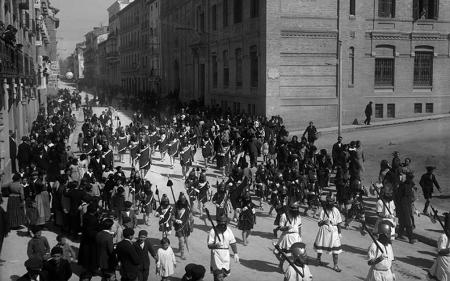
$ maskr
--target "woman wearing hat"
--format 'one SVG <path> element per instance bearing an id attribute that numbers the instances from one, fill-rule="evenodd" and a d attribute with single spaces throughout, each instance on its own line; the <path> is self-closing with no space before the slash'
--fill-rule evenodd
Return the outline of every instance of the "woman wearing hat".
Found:
<path id="1" fill-rule="evenodd" d="M 321 259 L 323 251 L 327 252 L 332 253 L 334 266 L 333 269 L 337 272 L 341 272 L 341 270 L 338 266 L 338 256 L 342 251 L 340 238 L 341 234 L 341 226 L 342 220 L 341 215 L 338 209 L 334 207 L 335 201 L 330 195 L 328 195 L 325 203 L 319 215 L 319 230 L 316 237 L 314 244 L 314 248 L 317 253 L 317 259 L 319 264 L 322 265 Z"/>
<path id="2" fill-rule="evenodd" d="M 430 269 L 428 273 L 428 277 L 432 280 L 442 281 L 446 281 L 450 280 L 450 240 L 448 236 L 450 232 L 450 214 L 445 212 L 445 221 L 444 223 L 445 231 L 440 237 L 438 241 L 438 247 L 437 251 L 438 255 L 433 265 Z"/>
<path id="3" fill-rule="evenodd" d="M 12 182 L 2 185 L 2 189 L 7 188 L 9 193 L 9 197 L 7 205 L 7 212 L 10 228 L 16 228 L 26 224 L 27 220 L 25 214 L 25 201 L 24 188 L 21 182 L 21 177 L 17 174 L 13 174 Z"/>

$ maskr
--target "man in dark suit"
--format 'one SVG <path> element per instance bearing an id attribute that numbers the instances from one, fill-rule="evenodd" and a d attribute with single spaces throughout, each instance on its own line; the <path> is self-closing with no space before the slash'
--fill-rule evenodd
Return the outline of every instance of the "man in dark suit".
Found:
<path id="1" fill-rule="evenodd" d="M 367 105 L 365 109 L 365 114 L 366 118 L 364 122 L 364 124 L 369 125 L 370 125 L 371 119 L 372 113 L 373 115 L 372 104 L 373 104 L 371 100 Z"/>
<path id="2" fill-rule="evenodd" d="M 114 253 L 113 242 L 113 233 L 111 229 L 114 223 L 112 219 L 105 219 L 102 223 L 102 231 L 98 232 L 96 236 L 97 256 L 98 263 L 101 272 L 102 280 L 110 280 L 114 273 L 115 267 L 117 263 Z"/>
<path id="3" fill-rule="evenodd" d="M 24 169 L 25 171 L 25 167 L 29 166 L 32 158 L 31 147 L 29 143 L 29 138 L 25 136 L 23 137 L 22 138 L 22 142 L 18 147 L 17 158 L 19 166 L 19 169 Z"/>
<path id="4" fill-rule="evenodd" d="M 89 165 L 92 169 L 92 171 L 96 179 L 98 180 L 102 179 L 102 177 L 104 165 L 103 159 L 101 157 L 101 152 L 95 152 L 95 154 L 94 158 L 90 161 Z"/>
<path id="5" fill-rule="evenodd" d="M 9 133 L 10 154 L 11 163 L 12 173 L 16 173 L 17 171 L 16 167 L 17 149 L 16 136 L 14 132 L 10 130 Z"/>
<path id="6" fill-rule="evenodd" d="M 133 244 L 132 239 L 134 234 L 134 230 L 129 228 L 123 229 L 123 235 L 124 239 L 116 245 L 116 251 L 118 259 L 121 264 L 121 268 L 120 273 L 122 277 L 121 281 L 138 281 L 138 271 L 140 263 L 139 257 L 136 249 Z"/>
<path id="7" fill-rule="evenodd" d="M 149 274 L 150 262 L 149 253 L 157 262 L 157 257 L 156 253 L 151 244 L 149 239 L 147 237 L 149 233 L 145 230 L 141 230 L 138 236 L 138 240 L 134 244 L 140 260 L 141 262 L 138 268 L 138 281 L 147 281 Z"/>
<path id="8" fill-rule="evenodd" d="M 344 145 L 342 142 L 342 136 L 338 136 L 337 142 L 333 145 L 332 150 L 333 168 L 334 168 L 339 164 L 345 164 L 343 163 L 338 163 L 339 161 L 339 157 L 342 151 L 343 149 L 344 151 Z"/>

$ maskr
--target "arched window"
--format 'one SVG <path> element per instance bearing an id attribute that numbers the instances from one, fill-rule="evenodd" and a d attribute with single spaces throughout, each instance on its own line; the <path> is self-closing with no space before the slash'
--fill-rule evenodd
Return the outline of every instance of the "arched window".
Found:
<path id="1" fill-rule="evenodd" d="M 434 48 L 429 46 L 418 46 L 415 48 L 414 67 L 414 87 L 431 87 L 433 82 L 433 68 Z"/>

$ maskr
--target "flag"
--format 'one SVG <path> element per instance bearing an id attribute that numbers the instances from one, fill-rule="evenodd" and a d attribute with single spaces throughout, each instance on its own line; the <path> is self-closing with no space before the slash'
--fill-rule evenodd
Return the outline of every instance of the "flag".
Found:
<path id="1" fill-rule="evenodd" d="M 149 150 L 149 146 L 146 146 L 145 148 L 140 151 L 139 161 L 139 165 L 140 169 L 148 169 L 150 165 L 150 159 Z"/>
<path id="2" fill-rule="evenodd" d="M 121 137 L 119 137 L 118 142 L 119 143 L 118 146 L 118 150 L 119 154 L 124 154 L 126 153 L 127 145 L 127 137 L 125 136 Z"/>

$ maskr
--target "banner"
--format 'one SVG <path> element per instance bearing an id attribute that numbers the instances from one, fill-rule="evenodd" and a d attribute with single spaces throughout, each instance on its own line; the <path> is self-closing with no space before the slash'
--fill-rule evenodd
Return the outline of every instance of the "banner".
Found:
<path id="1" fill-rule="evenodd" d="M 147 145 L 145 148 L 140 151 L 139 164 L 139 168 L 142 169 L 148 169 L 150 166 L 150 159 L 149 148 Z"/>

